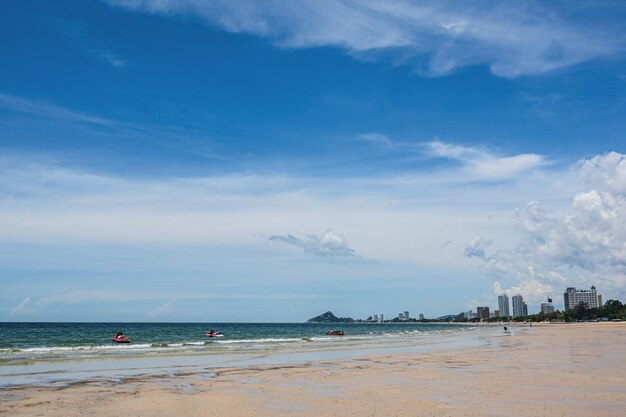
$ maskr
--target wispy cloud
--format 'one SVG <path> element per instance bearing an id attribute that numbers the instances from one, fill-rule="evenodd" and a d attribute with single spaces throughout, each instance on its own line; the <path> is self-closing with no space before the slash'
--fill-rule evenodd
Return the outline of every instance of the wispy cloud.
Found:
<path id="1" fill-rule="evenodd" d="M 464 66 L 485 65 L 496 75 L 507 77 L 542 74 L 588 61 L 609 56 L 624 49 L 618 30 L 607 24 L 593 27 L 587 20 L 570 20 L 553 4 L 529 2 L 478 1 L 469 3 L 452 1 L 432 1 L 412 2 L 404 0 L 380 1 L 368 0 L 357 2 L 347 0 L 319 1 L 314 0 L 257 2 L 250 0 L 217 1 L 189 0 L 183 2 L 174 0 L 107 0 L 110 4 L 156 14 L 177 15 L 193 14 L 227 31 L 249 33 L 268 38 L 277 46 L 291 48 L 306 48 L 328 46 L 344 49 L 355 57 L 389 59 L 395 63 L 412 65 L 417 71 L 431 75 L 444 75 Z"/>
<path id="2" fill-rule="evenodd" d="M 395 147 L 394 142 L 386 135 L 380 133 L 372 132 L 364 133 L 359 135 L 358 137 L 363 140 L 373 143 L 381 147 L 390 149 Z"/>
<path id="3" fill-rule="evenodd" d="M 152 318 L 157 317 L 163 314 L 167 313 L 171 311 L 172 307 L 177 300 L 176 298 L 172 298 L 157 307 L 149 312 L 146 317 Z"/>
<path id="4" fill-rule="evenodd" d="M 298 247 L 310 254 L 321 257 L 354 257 L 354 250 L 349 248 L 346 238 L 342 235 L 337 233 L 332 230 L 328 230 L 320 236 L 310 235 L 300 238 L 290 235 L 273 235 L 268 239 L 271 241 L 284 243 Z"/>
<path id="5" fill-rule="evenodd" d="M 123 125 L 120 122 L 110 119 L 100 117 L 85 113 L 75 111 L 41 100 L 35 100 L 0 92 L 0 108 L 13 111 L 31 114 L 38 116 L 47 117 L 65 120 L 111 127 Z"/>
<path id="6" fill-rule="evenodd" d="M 129 63 L 105 46 L 102 41 L 96 38 L 90 29 L 85 23 L 77 21 L 70 21 L 58 19 L 53 21 L 58 28 L 75 42 L 86 52 L 98 58 L 116 68 L 123 68 Z"/>
<path id="7" fill-rule="evenodd" d="M 84 126 L 91 126 L 94 130 L 106 128 L 115 133 L 118 137 L 127 138 L 141 139 L 160 146 L 208 158 L 222 160 L 228 160 L 229 158 L 214 152 L 214 144 L 212 140 L 206 137 L 205 133 L 196 129 L 169 125 L 162 126 L 115 119 L 78 111 L 43 100 L 39 99 L 18 96 L 0 91 L 0 109 L 28 114 L 39 117 L 63 120 Z"/>
<path id="8" fill-rule="evenodd" d="M 427 152 L 434 157 L 450 159 L 460 162 L 464 166 L 468 173 L 477 179 L 504 179 L 513 177 L 521 173 L 538 168 L 546 164 L 546 160 L 542 155 L 534 154 L 522 154 L 511 156 L 498 156 L 486 150 L 475 147 L 469 147 L 450 144 L 438 141 L 426 142 Z"/>
<path id="9" fill-rule="evenodd" d="M 105 51 L 97 51 L 96 53 L 103 57 L 109 64 L 115 67 L 120 68 L 121 68 L 127 65 L 127 61 L 124 60 L 114 53 Z"/>
<path id="10" fill-rule="evenodd" d="M 521 154 L 509 156 L 503 156 L 495 154 L 487 149 L 476 146 L 463 146 L 444 142 L 440 140 L 435 140 L 427 142 L 408 142 L 393 140 L 388 136 L 377 132 L 359 134 L 358 138 L 386 150 L 411 155 L 422 158 L 427 157 L 454 160 L 461 164 L 464 174 L 463 178 L 469 181 L 474 180 L 498 180 L 509 179 L 525 172 L 545 166 L 547 162 L 544 156 L 537 154 Z"/>
<path id="11" fill-rule="evenodd" d="M 26 297 L 21 301 L 9 311 L 9 316 L 15 316 L 20 314 L 26 311 L 27 306 L 30 304 L 30 297 Z"/>

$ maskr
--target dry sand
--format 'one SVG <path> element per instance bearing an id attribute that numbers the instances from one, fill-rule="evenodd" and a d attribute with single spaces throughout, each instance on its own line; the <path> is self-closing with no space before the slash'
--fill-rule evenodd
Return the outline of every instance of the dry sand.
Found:
<path id="1" fill-rule="evenodd" d="M 582 323 L 577 324 L 543 325 L 487 337 L 484 347 L 468 350 L 443 350 L 402 355 L 373 355 L 332 362 L 313 362 L 295 366 L 217 369 L 215 378 L 203 379 L 198 374 L 137 378 L 111 384 L 84 382 L 67 387 L 21 387 L 6 389 L 0 394 L 0 416 L 167 416 L 473 416 L 626 416 L 626 323 Z"/>

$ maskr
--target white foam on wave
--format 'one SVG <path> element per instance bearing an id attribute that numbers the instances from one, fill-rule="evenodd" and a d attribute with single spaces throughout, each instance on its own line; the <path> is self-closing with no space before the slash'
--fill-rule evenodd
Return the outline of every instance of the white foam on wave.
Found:
<path id="1" fill-rule="evenodd" d="M 86 346 L 64 346 L 42 347 L 25 348 L 21 349 L 19 353 L 40 353 L 71 352 L 92 351 L 96 351 L 100 350 L 105 351 L 112 351 L 134 350 L 152 348 L 152 344 L 120 344 L 116 345 L 108 345 Z"/>
<path id="2" fill-rule="evenodd" d="M 275 342 L 279 343 L 286 342 L 299 342 L 303 341 L 302 338 L 261 338 L 259 339 L 244 339 L 222 340 L 216 341 L 213 343 L 222 344 L 234 344 L 241 343 L 239 344 L 261 343 L 271 343 Z"/>

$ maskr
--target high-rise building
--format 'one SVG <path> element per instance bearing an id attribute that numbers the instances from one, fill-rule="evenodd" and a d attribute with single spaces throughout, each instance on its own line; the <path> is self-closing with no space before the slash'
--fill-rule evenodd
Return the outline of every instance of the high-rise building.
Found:
<path id="1" fill-rule="evenodd" d="M 495 310 L 494 313 L 494 317 L 498 318 L 501 317 L 500 310 Z"/>
<path id="2" fill-rule="evenodd" d="M 503 295 L 498 296 L 498 304 L 499 308 L 500 316 L 504 317 L 508 317 L 510 316 L 509 305 L 509 300 L 507 295 L 505 294 L 501 294 Z"/>
<path id="3" fill-rule="evenodd" d="M 404 318 L 405 320 L 409 320 L 410 318 L 409 311 L 404 311 Z"/>
<path id="4" fill-rule="evenodd" d="M 384 322 L 384 315 L 382 314 L 380 314 L 379 322 L 382 323 Z"/>
<path id="5" fill-rule="evenodd" d="M 542 302 L 541 305 L 541 312 L 545 314 L 548 314 L 554 312 L 555 310 L 554 306 L 550 303 L 552 302 Z"/>
<path id="6" fill-rule="evenodd" d="M 513 316 L 516 317 L 523 317 L 524 315 L 524 304 L 523 297 L 519 294 L 512 296 L 512 304 Z"/>
<path id="7" fill-rule="evenodd" d="M 598 303 L 598 307 L 602 307 L 603 305 L 602 299 L 602 295 L 600 294 L 597 295 Z"/>
<path id="8" fill-rule="evenodd" d="M 525 301 L 523 304 L 523 316 L 526 317 L 528 316 L 528 309 L 527 304 Z"/>
<path id="9" fill-rule="evenodd" d="M 422 321 L 424 320 L 424 315 L 420 313 L 419 316 L 419 320 Z"/>
<path id="10" fill-rule="evenodd" d="M 486 319 L 485 320 L 489 319 L 489 307 L 477 307 L 477 317 L 482 320 L 482 319 Z"/>
<path id="11" fill-rule="evenodd" d="M 592 286 L 590 290 L 578 290 L 574 287 L 568 287 L 564 294 L 564 306 L 565 310 L 569 310 L 575 308 L 582 302 L 586 304 L 588 308 L 596 308 L 598 307 L 599 298 L 596 292 L 595 286 Z"/>
<path id="12" fill-rule="evenodd" d="M 378 315 L 376 314 L 373 315 L 373 320 L 371 321 L 378 322 Z"/>
<path id="13" fill-rule="evenodd" d="M 470 310 L 471 311 L 464 312 L 464 318 L 469 320 L 477 318 L 477 314 Z"/>

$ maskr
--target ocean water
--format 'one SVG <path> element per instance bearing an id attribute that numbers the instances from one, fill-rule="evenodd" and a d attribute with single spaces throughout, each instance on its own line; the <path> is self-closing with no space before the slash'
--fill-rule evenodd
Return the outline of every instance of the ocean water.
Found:
<path id="1" fill-rule="evenodd" d="M 349 349 L 353 347 L 372 346 L 381 347 L 402 343 L 425 343 L 429 336 L 475 330 L 475 327 L 462 325 L 415 323 L 382 324 L 364 323 L 347 324 L 291 323 L 272 324 L 268 323 L 68 323 L 0 323 L 0 366 L 20 365 L 64 361 L 68 361 L 180 355 L 222 355 L 226 354 L 267 353 L 337 349 Z M 128 344 L 116 344 L 110 339 L 118 331 L 122 331 L 132 341 Z M 326 336 L 325 331 L 332 328 L 345 330 L 345 336 Z M 211 328 L 224 334 L 223 338 L 209 338 L 204 335 Z"/>

